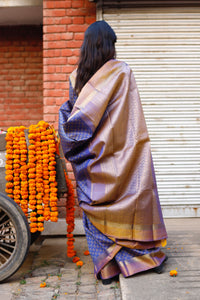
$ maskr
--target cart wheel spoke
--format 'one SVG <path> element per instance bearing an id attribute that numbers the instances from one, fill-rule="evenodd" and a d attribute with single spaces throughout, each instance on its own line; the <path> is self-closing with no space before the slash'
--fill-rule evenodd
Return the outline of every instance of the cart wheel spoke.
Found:
<path id="1" fill-rule="evenodd" d="M 1 209 L 0 211 L 0 222 L 7 216 Z"/>
<path id="2" fill-rule="evenodd" d="M 30 244 L 30 230 L 28 222 L 24 213 L 13 200 L 8 197 L 0 192 L 0 282 L 1 282 L 13 275 L 19 268 L 22 264 L 28 252 Z"/>
<path id="3" fill-rule="evenodd" d="M 3 242 L 4 243 L 0 242 L 0 248 L 6 246 L 6 247 L 14 249 L 15 247 L 16 246 Z"/>
<path id="4" fill-rule="evenodd" d="M 4 264 L 7 260 L 7 256 L 6 258 L 1 252 L 0 255 L 0 266 Z"/>
<path id="5" fill-rule="evenodd" d="M 10 218 L 1 208 L 0 213 L 0 223 L 1 221 L 0 228 L 0 264 L 1 266 L 6 263 L 11 259 L 16 247 L 16 231 L 11 219 Z"/>

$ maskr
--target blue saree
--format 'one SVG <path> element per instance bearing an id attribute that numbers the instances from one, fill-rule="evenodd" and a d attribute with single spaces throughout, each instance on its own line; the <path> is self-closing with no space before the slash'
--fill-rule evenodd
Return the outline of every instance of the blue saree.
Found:
<path id="1" fill-rule="evenodd" d="M 96 278 L 108 279 L 120 273 L 126 277 L 159 266 L 165 259 L 165 255 L 160 248 L 166 244 L 167 235 L 164 223 L 157 190 L 155 175 L 151 153 L 149 137 L 135 80 L 132 71 L 127 64 L 116 60 L 110 60 L 96 72 L 93 76 L 85 85 L 77 98 L 74 89 L 76 72 L 74 71 L 70 77 L 70 91 L 69 100 L 62 105 L 59 112 L 59 133 L 63 150 L 65 156 L 72 164 L 77 184 L 77 192 L 79 204 L 83 211 L 83 222 L 90 253 L 94 263 L 94 270 Z"/>

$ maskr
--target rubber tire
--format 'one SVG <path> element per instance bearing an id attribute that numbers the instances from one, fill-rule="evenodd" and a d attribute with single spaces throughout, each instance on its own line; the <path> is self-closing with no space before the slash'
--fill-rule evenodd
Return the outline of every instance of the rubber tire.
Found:
<path id="1" fill-rule="evenodd" d="M 0 194 L 0 207 L 4 210 L 11 220 L 15 228 L 16 232 L 16 241 L 15 248 L 11 256 L 6 263 L 1 266 L 3 267 L 0 267 L 0 282 L 4 281 L 5 280 L 15 273 L 20 267 L 24 261 L 28 252 L 30 245 L 31 238 L 29 226 L 28 222 L 25 216 L 25 215 L 21 209 L 12 199 L 5 195 L 1 193 Z"/>

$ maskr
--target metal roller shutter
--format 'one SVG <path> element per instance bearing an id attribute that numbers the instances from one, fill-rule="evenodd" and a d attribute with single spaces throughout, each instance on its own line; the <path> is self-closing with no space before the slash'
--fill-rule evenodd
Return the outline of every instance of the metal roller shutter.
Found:
<path id="1" fill-rule="evenodd" d="M 200 1 L 109 1 L 103 0 L 102 5 L 102 18 L 110 24 L 117 34 L 117 58 L 125 61 L 130 65 L 134 72 L 139 89 L 150 137 L 161 204 L 165 217 L 191 217 L 200 216 Z M 171 7 L 172 2 L 175 7 Z M 155 6 L 160 3 L 159 7 Z"/>

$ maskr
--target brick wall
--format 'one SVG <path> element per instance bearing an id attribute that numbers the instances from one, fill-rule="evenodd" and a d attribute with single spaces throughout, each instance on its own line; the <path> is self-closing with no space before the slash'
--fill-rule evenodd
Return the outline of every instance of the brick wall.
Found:
<path id="1" fill-rule="evenodd" d="M 92 3 L 87 0 L 68 0 L 62 1 L 44 0 L 43 5 L 43 85 L 44 117 L 43 115 L 44 120 L 54 125 L 56 130 L 58 127 L 58 112 L 59 108 L 64 102 L 68 100 L 68 92 L 69 84 L 68 79 L 70 74 L 75 68 L 77 64 L 79 54 L 79 50 L 83 40 L 84 33 L 88 26 L 96 20 L 96 10 L 95 3 Z M 68 173 L 75 187 L 75 182 L 74 177 L 70 163 L 67 163 Z M 65 205 L 65 198 L 60 199 L 60 217 L 63 217 L 65 210 L 61 208 Z M 80 216 L 80 210 L 77 206 L 76 211 L 76 217 Z"/>
<path id="2" fill-rule="evenodd" d="M 42 72 L 42 28 L 39 26 L 15 26 L 5 27 L 0 27 L 0 106 L 0 128 L 5 129 L 11 126 L 16 126 L 23 125 L 28 126 L 36 123 L 43 118 Z"/>

